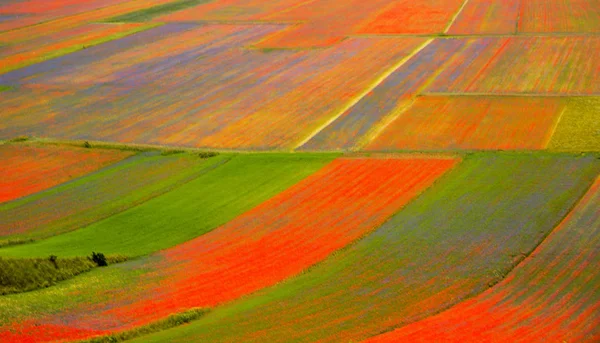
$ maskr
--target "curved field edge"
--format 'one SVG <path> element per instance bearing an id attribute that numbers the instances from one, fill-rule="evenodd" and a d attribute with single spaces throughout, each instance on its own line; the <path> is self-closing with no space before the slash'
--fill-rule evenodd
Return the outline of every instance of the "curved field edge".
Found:
<path id="1" fill-rule="evenodd" d="M 600 273 L 597 268 L 600 258 L 597 248 L 600 243 L 600 176 L 569 214 L 532 253 L 499 283 L 485 292 L 436 315 L 365 341 L 370 343 L 410 341 L 460 342 L 502 341 L 523 342 L 593 342 L 600 339 L 600 330 L 596 324 L 600 319 L 600 294 L 597 289 L 600 279 Z"/>
<path id="2" fill-rule="evenodd" d="M 600 170 L 600 161 L 593 156 L 554 156 L 547 154 L 474 154 L 465 159 L 462 165 L 445 176 L 434 186 L 411 203 L 376 231 L 354 245 L 332 256 L 306 273 L 248 297 L 217 308 L 201 319 L 188 325 L 148 336 L 134 342 L 233 341 L 255 342 L 270 341 L 275 342 L 360 340 L 421 319 L 446 309 L 459 302 L 482 292 L 502 279 L 522 258 L 521 253 L 528 254 L 554 228 L 589 187 Z M 504 199 L 505 194 L 510 194 L 512 199 Z"/>
<path id="3" fill-rule="evenodd" d="M 93 327 L 97 330 L 110 332 L 139 325 L 191 307 L 210 307 L 216 302 L 228 301 L 291 276 L 324 258 L 328 254 L 376 227 L 391 214 L 456 164 L 456 158 L 414 158 L 406 157 L 394 159 L 343 158 L 336 160 L 301 182 L 226 225 L 193 241 L 163 252 L 154 257 L 164 256 L 165 260 L 149 267 L 157 270 L 127 292 L 125 299 L 119 293 L 125 290 L 110 290 L 113 299 L 102 306 L 107 308 L 99 312 L 91 308 L 64 312 L 41 322 L 34 328 L 28 327 L 26 331 L 48 328 L 48 323 L 60 323 L 66 328 L 79 330 L 77 334 L 82 337 L 86 328 Z M 373 184 L 387 176 L 388 181 L 372 189 Z M 362 215 L 352 215 L 357 208 L 363 208 Z M 313 211 L 317 208 L 324 204 L 323 211 Z M 290 240 L 294 242 L 289 250 L 287 244 Z M 47 339 L 61 339 L 47 335 Z M 249 285 L 240 290 L 238 285 Z M 261 249 L 264 244 L 269 249 Z M 214 261 L 222 262 L 214 266 Z M 25 334 L 14 336 L 23 338 Z M 324 245 L 321 240 L 329 242 Z M 26 329 L 16 328 L 22 332 Z"/>
<path id="4" fill-rule="evenodd" d="M 2 163 L 0 167 L 0 202 L 5 202 L 13 200 L 53 187 L 65 182 L 84 175 L 131 156 L 133 153 L 123 151 L 54 146 L 31 144 L 27 142 L 21 143 L 8 142 L 0 145 L 0 159 Z"/>
<path id="5" fill-rule="evenodd" d="M 219 166 L 227 161 L 228 157 L 220 157 L 207 160 L 191 154 L 180 154 L 164 156 L 158 152 L 144 152 L 131 157 L 76 179 L 44 191 L 0 205 L 0 247 L 13 244 L 29 242 L 75 230 L 86 226 L 126 210 L 176 188 Z"/>
<path id="6" fill-rule="evenodd" d="M 331 154 L 241 154 L 232 156 L 230 161 L 181 186 L 132 208 L 109 217 L 83 228 L 37 242 L 0 249 L 0 255 L 7 257 L 46 257 L 52 254 L 62 256 L 84 256 L 93 251 L 98 251 L 108 254 L 123 254 L 131 257 L 143 255 L 179 244 L 197 237 L 221 225 L 284 190 L 318 170 L 336 156 Z"/>

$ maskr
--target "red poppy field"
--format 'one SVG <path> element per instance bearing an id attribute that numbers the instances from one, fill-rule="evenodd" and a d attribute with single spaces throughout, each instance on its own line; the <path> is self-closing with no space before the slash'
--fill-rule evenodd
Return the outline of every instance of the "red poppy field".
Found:
<path id="1" fill-rule="evenodd" d="M 600 114 L 600 0 L 94 0 L 6 0 L 0 2 L 0 342 L 170 343 L 205 342 L 283 343 L 292 342 L 544 342 L 595 343 L 600 341 Z"/>

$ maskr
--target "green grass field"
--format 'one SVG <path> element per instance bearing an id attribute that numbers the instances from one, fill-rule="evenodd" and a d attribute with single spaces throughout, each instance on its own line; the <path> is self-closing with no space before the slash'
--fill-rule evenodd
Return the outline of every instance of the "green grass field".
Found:
<path id="1" fill-rule="evenodd" d="M 191 154 L 180 154 L 164 156 L 157 152 L 144 152 L 95 172 L 49 189 L 14 201 L 0 204 L 0 246 L 15 242 L 41 239 L 77 229 L 131 208 L 181 185 L 218 166 L 226 160 L 221 158 L 203 159 Z"/>
<path id="2" fill-rule="evenodd" d="M 222 155 L 208 160 L 214 163 L 218 159 L 230 159 L 226 163 L 175 189 L 135 207 L 75 231 L 28 244 L 11 246 L 0 249 L 0 257 L 46 257 L 50 255 L 65 256 L 87 256 L 93 251 L 109 254 L 119 254 L 133 257 L 142 255 L 170 247 L 194 238 L 219 226 L 266 200 L 314 172 L 333 159 L 336 155 L 328 154 L 244 154 L 240 155 Z"/>

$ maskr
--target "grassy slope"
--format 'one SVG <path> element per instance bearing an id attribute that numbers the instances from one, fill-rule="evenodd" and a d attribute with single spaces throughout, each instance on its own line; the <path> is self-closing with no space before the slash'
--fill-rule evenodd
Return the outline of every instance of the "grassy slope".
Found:
<path id="1" fill-rule="evenodd" d="M 80 228 L 144 202 L 196 177 L 200 174 L 225 161 L 221 157 L 206 160 L 190 154 L 180 154 L 169 156 L 162 156 L 158 153 L 142 153 L 72 181 L 35 194 L 0 205 L 0 247 L 11 241 L 22 241 L 43 238 Z"/>
<path id="2" fill-rule="evenodd" d="M 90 257 L 77 257 L 75 258 L 56 258 L 54 261 L 49 258 L 21 259 L 4 259 L 0 258 L 0 295 L 30 291 L 39 288 L 48 287 L 53 285 L 57 282 L 68 279 L 98 266 Z M 109 264 L 123 261 L 124 257 L 115 256 L 106 258 Z"/>
<path id="3" fill-rule="evenodd" d="M 448 307 L 465 298 L 479 293 L 498 281 L 545 237 L 584 193 L 600 171 L 600 160 L 593 156 L 582 157 L 538 154 L 476 154 L 466 159 L 461 166 L 449 174 L 371 235 L 300 276 L 249 297 L 216 309 L 197 322 L 142 338 L 135 342 L 242 342 L 265 341 L 274 342 L 359 340 L 419 319 Z"/>
<path id="4" fill-rule="evenodd" d="M 51 287 L 25 293 L 5 295 L 0 297 L 0 326 L 12 322 L 22 322 L 26 319 L 45 315 L 52 313 L 84 303 L 97 303 L 98 294 L 103 294 L 106 289 L 115 288 L 127 289 L 129 287 L 134 287 L 139 276 L 147 272 L 147 268 L 139 267 L 140 262 L 135 260 L 101 268 L 95 268 L 74 278 L 61 282 Z"/>
<path id="5" fill-rule="evenodd" d="M 236 156 L 222 166 L 172 191 L 150 200 L 138 206 L 78 230 L 30 244 L 8 247 L 0 250 L 0 256 L 12 257 L 83 256 L 95 251 L 107 254 L 121 254 L 129 256 L 137 256 L 173 246 L 201 235 L 225 223 L 278 193 L 316 171 L 335 156 L 330 154 L 313 155 L 307 154 L 250 154 Z"/>

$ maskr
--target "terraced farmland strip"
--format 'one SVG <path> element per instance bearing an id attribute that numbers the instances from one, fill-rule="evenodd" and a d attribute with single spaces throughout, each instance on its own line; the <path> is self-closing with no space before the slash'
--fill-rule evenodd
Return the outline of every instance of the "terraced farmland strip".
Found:
<path id="1" fill-rule="evenodd" d="M 568 37 L 547 37 L 488 38 L 477 39 L 476 43 L 480 48 L 478 52 L 465 51 L 460 56 L 461 63 L 446 69 L 433 83 L 427 91 L 447 93 L 467 93 L 486 94 L 521 93 L 547 95 L 591 95 L 600 94 L 600 60 L 589 57 L 598 55 L 600 51 L 600 37 L 592 36 Z"/>
<path id="2" fill-rule="evenodd" d="M 51 146 L 43 146 L 12 144 L 0 145 L 0 193 L 0 203 L 19 198 L 49 188 L 99 169 L 110 164 L 129 157 L 133 153 L 114 150 L 106 150 Z"/>
<path id="3" fill-rule="evenodd" d="M 541 0 L 529 0 L 525 1 L 521 1 L 519 17 L 519 32 L 540 33 L 592 33 L 600 32 L 600 1 L 596 0 L 555 0 L 551 1 Z"/>
<path id="4" fill-rule="evenodd" d="M 111 292 L 114 300 L 104 304 L 109 309 L 98 313 L 85 308 L 57 315 L 52 321 L 77 328 L 94 327 L 99 330 L 117 330 L 145 324 L 176 312 L 198 307 L 208 307 L 237 298 L 261 288 L 267 287 L 302 271 L 372 230 L 455 164 L 458 160 L 449 158 L 405 158 L 392 159 L 338 159 L 296 185 L 214 231 L 191 241 L 157 254 L 158 261 L 150 266 L 155 270 L 136 286 L 137 292 L 130 289 Z"/>
<path id="5" fill-rule="evenodd" d="M 454 34 L 458 35 L 467 34 L 515 34 L 517 27 L 517 19 L 519 15 L 519 7 L 522 0 L 468 0 L 465 6 L 447 31 L 448 34 Z"/>
<path id="6" fill-rule="evenodd" d="M 22 27 L 0 33 L 0 42 L 13 44 L 18 43 L 43 36 L 53 32 L 58 32 L 81 25 L 96 21 L 98 21 L 126 13 L 153 6 L 174 1 L 172 0 L 130 0 L 130 1 L 119 3 L 89 11 L 78 13 L 55 19 L 42 22 L 36 25 Z M 70 7 L 66 6 L 67 10 Z"/>
<path id="7" fill-rule="evenodd" d="M 22 241 L 42 238 L 74 230 L 128 209 L 174 188 L 223 163 L 225 159 L 205 160 L 186 154 L 165 156 L 155 153 L 143 153 L 112 165 L 73 181 L 16 201 L 0 205 L 0 246 L 9 241 Z M 63 253 L 56 250 L 57 255 Z"/>
<path id="8" fill-rule="evenodd" d="M 335 115 L 346 108 L 347 104 L 374 82 L 391 67 L 408 55 L 424 41 L 418 38 L 383 38 L 349 38 L 332 49 L 320 50 L 310 55 L 312 62 L 304 68 L 295 69 L 283 74 L 286 80 L 295 79 L 301 73 L 308 73 L 311 78 L 278 97 L 266 102 L 254 112 L 214 134 L 200 141 L 199 145 L 227 148 L 261 149 L 294 147 L 300 142 Z"/>
<path id="9" fill-rule="evenodd" d="M 363 23 L 356 32 L 360 34 L 430 34 L 443 33 L 455 15 L 462 7 L 464 0 L 403 0 L 399 1 L 395 1 L 375 15 L 375 17 Z"/>
<path id="10" fill-rule="evenodd" d="M 102 25 L 96 24 L 92 24 L 89 31 L 71 36 L 63 36 L 61 40 L 57 42 L 48 44 L 47 37 L 43 37 L 29 44 L 26 47 L 20 46 L 16 48 L 21 51 L 10 55 L 11 46 L 7 51 L 2 51 L 1 55 L 10 54 L 0 59 L 0 74 L 49 59 L 64 55 L 75 51 L 116 39 L 150 28 L 153 25 L 136 24 Z"/>
<path id="11" fill-rule="evenodd" d="M 407 56 L 424 41 L 419 38 L 359 38 L 349 39 L 332 49 L 307 51 L 243 49 L 239 48 L 282 27 L 275 25 L 210 25 L 170 24 L 39 64 L 0 75 L 0 84 L 25 86 L 17 92 L 6 92 L 0 100 L 1 115 L 0 137 L 30 134 L 56 137 L 156 144 L 172 144 L 204 147 L 270 149 L 294 147 L 342 110 L 390 68 Z"/>
<path id="12" fill-rule="evenodd" d="M 159 16 L 172 12 L 174 12 L 211 2 L 213 0 L 180 0 L 136 11 L 108 19 L 107 22 L 134 22 L 147 21 Z"/>
<path id="13" fill-rule="evenodd" d="M 99 8 L 122 3 L 130 0 L 89 0 L 85 1 L 73 0 L 60 0 L 56 1 L 38 0 L 28 0 L 26 1 L 19 1 L 0 5 L 0 14 L 32 14 L 59 13 L 65 15 L 73 14 L 79 12 L 94 10 Z"/>
<path id="14" fill-rule="evenodd" d="M 173 190 L 134 207 L 80 229 L 44 240 L 24 245 L 18 245 L 0 249 L 0 255 L 7 257 L 46 257 L 50 255 L 67 256 L 88 256 L 92 251 L 130 256 L 143 255 L 179 244 L 202 235 L 225 223 L 275 195 L 311 174 L 333 158 L 333 155 L 294 155 L 290 156 L 278 155 L 242 155 L 234 157 L 228 162 Z M 223 155 L 208 161 L 228 157 Z"/>
<path id="15" fill-rule="evenodd" d="M 504 150 L 527 149 L 536 150 L 544 149 L 549 138 L 566 104 L 565 99 L 556 97 L 539 98 L 529 97 L 430 96 L 418 97 L 416 102 L 387 127 L 381 134 L 365 147 L 365 150 L 402 150 L 489 149 Z"/>
<path id="16" fill-rule="evenodd" d="M 304 5 L 309 5 L 316 0 L 274 0 L 266 2 L 261 0 L 221 0 L 219 1 L 214 1 L 198 6 L 156 18 L 156 21 L 175 22 L 181 22 L 200 21 L 204 20 L 211 21 L 262 21 L 266 22 L 275 20 L 271 16 L 281 12 L 285 12 Z"/>
<path id="17" fill-rule="evenodd" d="M 397 69 L 357 103 L 342 114 L 333 122 L 300 147 L 300 150 L 325 150 L 348 149 L 355 147 L 368 132 L 385 118 L 409 104 L 418 91 L 450 57 L 464 46 L 464 40 L 445 39 L 443 40 L 435 40 L 426 46 Z"/>
<path id="18" fill-rule="evenodd" d="M 125 2 L 130 0 L 85 0 L 87 1 L 73 0 L 50 1 L 44 0 L 29 0 L 9 3 L 4 0 L 0 6 L 0 32 L 17 29 L 38 24 L 55 19 L 101 8 Z"/>
<path id="19" fill-rule="evenodd" d="M 374 232 L 347 249 L 336 254 L 304 274 L 271 288 L 215 309 L 197 322 L 142 338 L 134 342 L 183 342 L 196 341 L 219 342 L 326 342 L 357 341 L 424 318 L 480 293 L 503 278 L 521 258 L 521 253 L 528 254 L 563 218 L 594 181 L 600 170 L 600 160 L 593 156 L 570 156 L 535 154 L 474 154 L 465 159 L 459 167 L 445 175 L 442 179 Z"/>
<path id="20" fill-rule="evenodd" d="M 371 15 L 392 2 L 388 0 L 374 0 L 366 2 L 358 0 L 335 1 L 327 0 L 316 0 L 269 16 L 264 19 L 286 21 L 299 21 L 297 25 L 283 31 L 273 34 L 256 45 L 262 48 L 304 48 L 327 47 L 337 44 L 350 34 L 355 33 L 357 27 L 360 23 Z"/>
<path id="21" fill-rule="evenodd" d="M 547 147 L 549 150 L 572 151 L 600 151 L 600 98 L 570 98 L 553 135 Z"/>
<path id="22" fill-rule="evenodd" d="M 368 343 L 393 342 L 455 342 L 478 341 L 545 342 L 594 342 L 600 338 L 600 330 L 597 325 L 600 320 L 600 294 L 597 287 L 600 282 L 600 272 L 597 267 L 600 263 L 600 185 L 600 177 L 584 197 L 567 217 L 534 252 L 509 274 L 505 280 L 475 298 L 467 300 L 442 313 L 369 340 Z"/>

